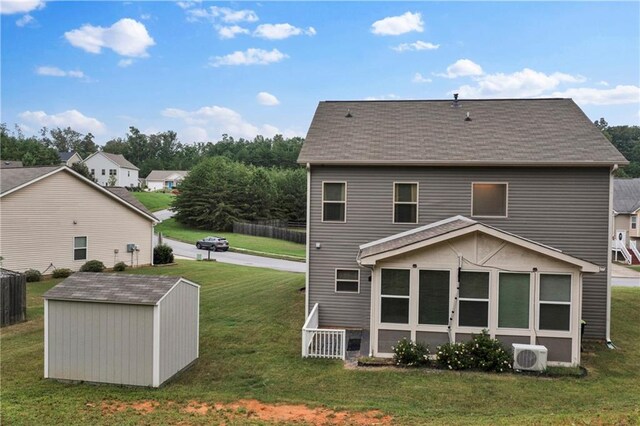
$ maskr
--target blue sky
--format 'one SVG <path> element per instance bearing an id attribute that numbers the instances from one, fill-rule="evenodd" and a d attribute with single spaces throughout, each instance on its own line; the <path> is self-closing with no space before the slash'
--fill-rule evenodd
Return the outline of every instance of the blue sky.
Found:
<path id="1" fill-rule="evenodd" d="M 591 119 L 604 117 L 612 124 L 640 124 L 640 2 L 501 3 L 359 2 L 153 2 L 2 0 L 1 120 L 11 126 L 18 122 L 27 135 L 43 127 L 70 126 L 84 133 L 91 131 L 101 144 L 135 126 L 148 133 L 175 129 L 183 142 L 218 140 L 223 133 L 242 138 L 279 133 L 304 136 L 318 101 L 342 99 L 443 99 L 458 91 L 461 98 L 542 97 L 573 97 Z"/>

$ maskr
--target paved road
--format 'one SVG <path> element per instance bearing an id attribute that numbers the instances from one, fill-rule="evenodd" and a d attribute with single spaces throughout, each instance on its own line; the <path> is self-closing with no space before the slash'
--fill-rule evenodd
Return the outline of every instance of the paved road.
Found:
<path id="1" fill-rule="evenodd" d="M 611 282 L 612 286 L 639 287 L 640 287 L 640 272 L 633 270 L 622 265 L 612 264 L 611 267 L 612 277 Z"/>
<path id="2" fill-rule="evenodd" d="M 211 258 L 220 262 L 246 266 L 266 268 L 292 272 L 306 273 L 306 263 L 286 260 L 276 259 L 266 257 L 249 255 L 233 252 L 215 252 L 211 251 Z M 163 242 L 172 247 L 175 255 L 192 259 L 196 259 L 196 254 L 202 254 L 202 258 L 207 258 L 207 250 L 198 250 L 194 245 L 172 240 L 163 236 Z M 154 245 L 157 244 L 157 235 L 154 239 Z"/>
<path id="3" fill-rule="evenodd" d="M 163 221 L 167 219 L 172 217 L 175 213 L 171 210 L 166 209 L 164 210 L 157 211 L 153 213 L 160 221 Z"/>

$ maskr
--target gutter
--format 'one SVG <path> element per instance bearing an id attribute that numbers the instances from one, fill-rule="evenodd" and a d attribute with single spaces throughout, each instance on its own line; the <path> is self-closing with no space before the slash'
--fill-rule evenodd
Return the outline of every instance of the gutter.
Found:
<path id="1" fill-rule="evenodd" d="M 606 341 L 606 346 L 610 349 L 616 349 L 616 347 L 613 343 L 610 336 L 611 320 L 611 280 L 612 260 L 611 239 L 614 234 L 613 207 L 613 198 L 614 172 L 618 169 L 618 165 L 614 164 L 611 168 L 610 174 L 609 203 L 608 219 L 609 223 L 609 232 L 607 244 L 607 257 L 608 261 L 607 274 L 607 289 L 606 312 L 606 333 L 605 337 Z"/>

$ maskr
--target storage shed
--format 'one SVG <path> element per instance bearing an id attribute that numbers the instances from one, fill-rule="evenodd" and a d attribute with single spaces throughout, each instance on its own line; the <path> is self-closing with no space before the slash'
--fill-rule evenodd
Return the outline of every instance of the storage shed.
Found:
<path id="1" fill-rule="evenodd" d="M 158 387 L 177 373 L 189 366 L 199 357 L 199 285 L 180 277 L 97 273 L 75 273 L 44 294 L 45 331 L 44 378 Z"/>

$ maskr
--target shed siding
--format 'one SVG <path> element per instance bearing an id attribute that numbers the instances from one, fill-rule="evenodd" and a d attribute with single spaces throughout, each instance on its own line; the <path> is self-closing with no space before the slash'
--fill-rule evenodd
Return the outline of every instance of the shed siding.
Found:
<path id="1" fill-rule="evenodd" d="M 500 219 L 477 218 L 482 222 L 529 239 L 558 248 L 569 254 L 606 267 L 609 247 L 609 168 L 498 168 L 378 167 L 353 167 L 311 166 L 309 281 L 309 306 L 319 302 L 321 307 L 320 326 L 369 327 L 370 299 L 370 269 L 361 269 L 360 294 L 337 294 L 334 290 L 334 268 L 355 268 L 358 245 L 457 215 L 471 216 L 471 182 L 509 182 L 508 218 Z M 607 272 L 585 275 L 583 281 L 583 317 L 587 322 L 586 337 L 605 338 L 606 323 Z M 419 182 L 419 224 L 392 224 L 393 181 Z M 322 181 L 347 181 L 347 223 L 325 223 L 321 222 L 322 208 Z M 316 249 L 316 243 L 321 243 L 321 249 Z"/>
<path id="2" fill-rule="evenodd" d="M 121 384 L 152 386 L 152 356 L 153 306 L 131 305 L 48 300 L 48 362 L 50 378 Z"/>
<path id="3" fill-rule="evenodd" d="M 160 303 L 160 384 L 188 365 L 198 357 L 198 329 L 197 325 L 199 316 L 198 297 L 199 289 L 185 282 L 180 282 Z"/>
<path id="4" fill-rule="evenodd" d="M 130 208 L 65 172 L 59 172 L 0 199 L 0 246 L 2 250 L 3 266 L 11 270 L 24 271 L 31 268 L 44 272 L 52 264 L 57 268 L 69 268 L 76 271 L 88 260 L 97 259 L 109 267 L 120 261 L 131 264 L 132 259 L 126 248 L 127 243 L 136 243 L 141 250 L 133 255 L 133 264 L 145 265 L 151 263 L 152 248 L 151 243 L 153 228 L 151 220 L 137 213 Z M 88 251 L 86 260 L 73 260 L 73 245 L 75 236 L 88 236 Z M 114 255 L 116 248 L 120 253 Z"/>

